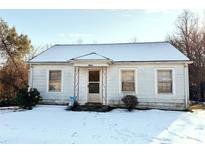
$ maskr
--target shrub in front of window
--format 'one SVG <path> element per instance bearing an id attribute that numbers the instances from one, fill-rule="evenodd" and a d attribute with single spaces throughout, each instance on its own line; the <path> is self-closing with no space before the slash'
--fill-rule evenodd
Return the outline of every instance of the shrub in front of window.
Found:
<path id="1" fill-rule="evenodd" d="M 22 88 L 24 89 L 20 89 L 17 94 L 16 97 L 16 101 L 19 106 L 24 109 L 28 109 L 30 110 L 42 99 L 40 95 L 40 92 L 35 88 L 31 88 L 29 91 L 28 88 Z"/>
<path id="2" fill-rule="evenodd" d="M 128 110 L 128 111 L 132 111 L 136 106 L 139 102 L 138 103 L 138 98 L 136 96 L 132 95 L 127 95 L 123 97 L 122 100 L 125 104 Z"/>

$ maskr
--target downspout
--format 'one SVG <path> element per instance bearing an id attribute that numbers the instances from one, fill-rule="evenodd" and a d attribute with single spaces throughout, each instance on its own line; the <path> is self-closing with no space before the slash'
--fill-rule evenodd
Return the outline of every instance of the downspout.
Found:
<path id="1" fill-rule="evenodd" d="M 188 64 L 185 63 L 184 66 L 184 83 L 185 91 L 184 89 L 185 93 L 185 109 L 188 109 L 188 85 L 189 87 L 188 82 L 188 71 L 187 73 L 188 68 Z"/>
<path id="2" fill-rule="evenodd" d="M 77 91 L 78 89 L 77 93 L 77 97 L 78 103 L 80 99 L 79 98 L 79 90 L 80 86 L 79 83 L 80 73 L 80 69 L 79 66 L 77 71 L 78 75 L 78 87 Z"/>
<path id="3" fill-rule="evenodd" d="M 76 84 L 76 66 L 74 66 L 74 87 L 73 85 L 74 93 L 74 98 L 76 95 L 76 88 L 75 90 Z"/>
<path id="4" fill-rule="evenodd" d="M 107 66 L 106 68 L 106 76 L 105 79 L 106 77 L 105 85 L 106 87 L 105 90 L 106 88 L 105 93 L 105 97 L 106 105 L 108 105 L 107 94 Z"/>
<path id="5" fill-rule="evenodd" d="M 102 102 L 104 106 L 105 102 L 104 91 L 104 83 L 103 79 L 104 81 L 103 75 L 104 77 L 104 69 L 105 68 L 101 67 L 101 75 L 102 79 L 100 80 L 102 80 L 101 84 L 103 85 L 101 85 L 102 89 L 101 87 L 102 93 L 102 97 L 101 95 L 102 98 Z"/>

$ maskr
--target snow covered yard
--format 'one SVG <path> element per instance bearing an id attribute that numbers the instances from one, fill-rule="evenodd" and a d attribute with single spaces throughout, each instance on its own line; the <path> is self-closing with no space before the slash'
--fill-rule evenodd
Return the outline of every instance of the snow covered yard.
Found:
<path id="1" fill-rule="evenodd" d="M 205 142 L 205 110 L 197 111 L 192 113 L 171 111 L 149 110 L 137 110 L 131 113 L 126 111 L 127 110 L 120 109 L 105 113 L 89 112 L 79 112 L 65 111 L 65 106 L 51 106 L 41 105 L 29 111 L 12 112 L 10 111 L 0 111 L 0 143 L 95 143 L 168 143 L 196 143 Z"/>

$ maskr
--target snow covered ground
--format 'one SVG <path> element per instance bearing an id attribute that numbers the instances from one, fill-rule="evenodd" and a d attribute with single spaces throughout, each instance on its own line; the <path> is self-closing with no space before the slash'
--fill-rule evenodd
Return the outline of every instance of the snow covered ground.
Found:
<path id="1" fill-rule="evenodd" d="M 89 112 L 79 112 L 65 111 L 65 106 L 47 106 L 38 106 L 32 110 L 28 111 L 13 112 L 4 110 L 0 111 L 0 143 L 95 143 L 168 143 L 198 143 L 205 142 L 205 111 L 196 111 L 192 113 L 188 112 L 165 111 L 155 110 L 137 110 L 131 113 L 126 111 L 127 110 L 120 109 L 105 113 Z"/>

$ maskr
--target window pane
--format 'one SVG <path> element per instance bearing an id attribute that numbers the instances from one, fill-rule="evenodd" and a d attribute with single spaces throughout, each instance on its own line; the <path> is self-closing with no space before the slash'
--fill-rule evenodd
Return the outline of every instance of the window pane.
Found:
<path id="1" fill-rule="evenodd" d="M 99 93 L 99 83 L 89 83 L 89 93 Z"/>
<path id="2" fill-rule="evenodd" d="M 123 70 L 122 73 L 122 81 L 126 81 L 125 82 L 127 81 L 134 82 L 134 71 L 128 70 Z"/>
<path id="3" fill-rule="evenodd" d="M 122 90 L 123 91 L 135 91 L 135 77 L 134 72 L 136 71 L 132 70 L 124 70 L 120 73 L 122 73 L 121 75 L 122 79 L 121 83 L 122 87 L 121 86 Z"/>
<path id="4" fill-rule="evenodd" d="M 135 83 L 133 82 L 122 82 L 122 91 L 135 91 Z"/>
<path id="5" fill-rule="evenodd" d="M 158 85 L 158 92 L 161 93 L 171 93 L 172 91 L 172 82 L 159 82 Z"/>
<path id="6" fill-rule="evenodd" d="M 57 81 L 50 81 L 49 86 L 49 91 L 60 91 L 61 89 L 61 81 L 59 80 L 55 80 Z"/>
<path id="7" fill-rule="evenodd" d="M 49 71 L 49 91 L 61 91 L 61 71 Z"/>
<path id="8" fill-rule="evenodd" d="M 172 70 L 159 70 L 157 75 L 158 79 L 158 93 L 172 93 Z"/>
<path id="9" fill-rule="evenodd" d="M 170 70 L 159 70 L 158 73 L 158 81 L 171 81 L 172 79 L 172 71 Z"/>
<path id="10" fill-rule="evenodd" d="M 100 75 L 99 71 L 89 71 L 89 81 L 96 81 L 96 82 L 100 80 L 100 78 L 99 73 Z"/>
<path id="11" fill-rule="evenodd" d="M 52 80 L 61 80 L 61 71 L 50 71 L 49 74 L 49 79 Z"/>

